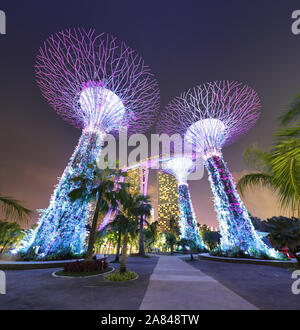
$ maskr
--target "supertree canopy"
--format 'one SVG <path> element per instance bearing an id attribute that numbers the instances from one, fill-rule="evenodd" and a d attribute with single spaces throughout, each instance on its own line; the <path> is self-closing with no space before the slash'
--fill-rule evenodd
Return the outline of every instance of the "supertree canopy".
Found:
<path id="1" fill-rule="evenodd" d="M 170 134 L 181 133 L 189 142 L 193 144 L 204 159 L 214 197 L 215 207 L 218 217 L 221 235 L 221 249 L 226 250 L 238 247 L 248 254 L 255 255 L 267 254 L 274 257 L 279 257 L 275 250 L 268 248 L 258 235 L 251 222 L 249 214 L 246 209 L 237 192 L 235 183 L 223 159 L 221 148 L 234 142 L 239 136 L 247 132 L 255 123 L 259 115 L 261 105 L 257 93 L 251 88 L 239 82 L 216 81 L 201 85 L 189 90 L 170 102 L 163 113 L 159 122 L 160 129 Z"/>
<path id="2" fill-rule="evenodd" d="M 193 240 L 200 249 L 204 249 L 205 247 L 201 238 L 197 224 L 192 204 L 188 186 L 187 181 L 188 176 L 195 168 L 195 163 L 190 157 L 186 156 L 175 156 L 162 162 L 162 170 L 176 177 L 178 184 L 178 203 L 180 214 L 180 221 L 179 221 L 181 233 L 180 238 L 184 238 L 189 240 Z"/>
<path id="3" fill-rule="evenodd" d="M 89 211 L 89 201 L 80 200 L 72 202 L 67 194 L 79 185 L 71 179 L 81 174 L 91 176 L 93 170 L 88 166 L 98 158 L 104 138 L 108 133 L 117 134 L 121 126 L 127 127 L 129 134 L 134 132 L 138 133 L 142 132 L 149 127 L 159 105 L 159 93 L 158 84 L 140 56 L 123 42 L 118 42 L 115 37 L 104 33 L 96 34 L 94 30 L 74 29 L 69 29 L 53 35 L 48 38 L 40 49 L 35 65 L 37 82 L 43 95 L 58 114 L 77 128 L 81 129 L 82 133 L 77 146 L 51 198 L 49 207 L 42 211 L 38 226 L 25 250 L 43 256 L 55 253 L 83 253 L 86 235 L 87 217 Z"/>

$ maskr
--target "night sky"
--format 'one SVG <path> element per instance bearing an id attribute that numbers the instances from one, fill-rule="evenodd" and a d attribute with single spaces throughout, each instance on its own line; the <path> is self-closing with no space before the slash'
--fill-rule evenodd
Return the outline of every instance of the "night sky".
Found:
<path id="1" fill-rule="evenodd" d="M 259 93 L 263 103 L 262 115 L 253 129 L 234 144 L 224 149 L 224 156 L 235 178 L 250 170 L 242 160 L 242 151 L 255 141 L 265 148 L 270 145 L 272 133 L 278 126 L 277 117 L 300 91 L 300 37 L 291 33 L 291 15 L 294 9 L 300 9 L 300 1 L 272 0 L 183 0 L 170 0 L 132 1 L 117 0 L 73 1 L 1 1 L 0 9 L 5 11 L 7 18 L 7 35 L 0 35 L 0 156 L 0 190 L 2 194 L 15 197 L 34 210 L 47 207 L 53 188 L 64 169 L 80 136 L 80 132 L 62 120 L 44 100 L 35 82 L 33 67 L 39 46 L 51 34 L 69 27 L 94 27 L 97 32 L 109 32 L 125 42 L 140 53 L 158 80 L 161 92 L 161 109 L 174 97 L 187 89 L 203 82 L 224 79 L 246 82 Z M 211 191 L 205 174 L 203 180 L 190 182 L 192 198 L 198 221 L 215 226 L 217 222 L 213 208 Z M 244 201 L 252 214 L 264 218 L 286 212 L 277 208 L 276 198 L 264 188 L 248 192 Z M 150 192 L 155 204 L 156 196 L 156 175 L 152 171 L 150 179 Z"/>

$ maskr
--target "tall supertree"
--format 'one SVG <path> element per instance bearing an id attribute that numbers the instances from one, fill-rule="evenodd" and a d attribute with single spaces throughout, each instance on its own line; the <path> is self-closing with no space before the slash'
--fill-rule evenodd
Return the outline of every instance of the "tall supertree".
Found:
<path id="1" fill-rule="evenodd" d="M 80 174 L 91 175 L 93 170 L 88 165 L 92 163 L 98 158 L 104 138 L 108 133 L 117 135 L 121 126 L 127 127 L 129 134 L 135 132 L 142 132 L 148 128 L 155 117 L 155 113 L 159 106 L 159 95 L 158 84 L 140 56 L 123 42 L 118 42 L 116 38 L 105 33 L 97 34 L 93 29 L 87 30 L 77 28 L 65 30 L 49 37 L 39 51 L 35 66 L 37 82 L 45 98 L 58 114 L 65 120 L 82 131 L 78 144 L 51 198 L 49 207 L 42 211 L 38 226 L 27 247 L 27 251 L 43 256 L 55 253 L 83 253 L 86 235 L 87 217 L 89 210 L 88 202 L 82 201 L 71 202 L 67 194 L 78 186 L 72 179 Z"/>
<path id="2" fill-rule="evenodd" d="M 217 81 L 203 84 L 191 89 L 177 97 L 168 104 L 161 117 L 160 124 L 161 129 L 169 133 L 179 133 L 192 143 L 201 154 L 204 160 L 213 194 L 215 207 L 219 221 L 221 236 L 221 249 L 226 250 L 238 247 L 250 255 L 258 255 L 267 254 L 274 257 L 279 257 L 278 253 L 273 249 L 268 248 L 258 235 L 253 226 L 249 214 L 239 196 L 233 179 L 223 159 L 221 148 L 237 140 L 239 136 L 247 132 L 255 123 L 259 116 L 261 105 L 257 93 L 251 88 L 239 82 Z"/>
<path id="3" fill-rule="evenodd" d="M 180 214 L 180 222 L 179 220 L 181 236 L 179 237 L 194 241 L 200 249 L 204 249 L 205 247 L 201 238 L 197 224 L 189 190 L 187 180 L 190 173 L 195 170 L 195 163 L 190 157 L 186 156 L 175 156 L 174 157 L 161 161 L 163 171 L 174 176 L 176 178 L 178 185 L 178 203 Z"/>

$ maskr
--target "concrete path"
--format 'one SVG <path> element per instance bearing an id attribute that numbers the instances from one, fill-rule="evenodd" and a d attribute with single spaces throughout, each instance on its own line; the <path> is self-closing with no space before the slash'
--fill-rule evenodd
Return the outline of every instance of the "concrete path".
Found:
<path id="1" fill-rule="evenodd" d="M 179 258 L 174 256 L 161 256 L 150 278 L 150 281 L 145 295 L 140 307 L 141 310 L 158 310 L 162 309 L 171 310 L 197 310 L 220 309 L 226 310 L 230 309 L 239 310 L 252 310 L 257 308 L 227 288 L 211 277 L 198 270 Z"/>

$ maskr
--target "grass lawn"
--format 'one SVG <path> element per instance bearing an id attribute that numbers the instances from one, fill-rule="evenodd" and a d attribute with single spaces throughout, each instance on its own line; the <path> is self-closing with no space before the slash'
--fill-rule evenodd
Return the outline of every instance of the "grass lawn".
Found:
<path id="1" fill-rule="evenodd" d="M 135 272 L 131 271 L 126 271 L 126 272 L 121 274 L 119 270 L 111 274 L 109 274 L 105 276 L 105 279 L 112 281 L 118 281 L 118 282 L 131 280 L 136 278 L 138 276 Z"/>
<path id="2" fill-rule="evenodd" d="M 112 270 L 112 267 L 108 267 L 104 269 L 104 270 L 92 272 L 82 272 L 78 273 L 72 272 L 66 272 L 63 270 L 62 270 L 55 272 L 55 275 L 61 276 L 72 277 L 81 277 L 95 275 L 106 273 Z"/>

